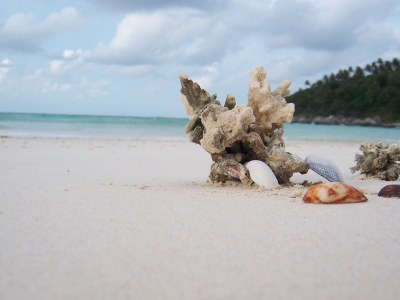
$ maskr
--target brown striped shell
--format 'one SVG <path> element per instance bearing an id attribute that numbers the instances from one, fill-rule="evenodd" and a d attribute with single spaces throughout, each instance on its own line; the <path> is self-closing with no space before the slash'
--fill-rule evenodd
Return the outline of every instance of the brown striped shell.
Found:
<path id="1" fill-rule="evenodd" d="M 384 187 L 379 191 L 378 196 L 389 198 L 400 198 L 400 185 L 388 185 Z"/>
<path id="2" fill-rule="evenodd" d="M 315 185 L 308 189 L 303 198 L 303 202 L 307 203 L 322 204 L 320 203 L 327 204 L 350 203 L 360 202 L 364 202 L 368 200 L 360 191 L 353 187 L 348 185 L 341 182 L 331 182 L 327 183 L 323 183 Z"/>

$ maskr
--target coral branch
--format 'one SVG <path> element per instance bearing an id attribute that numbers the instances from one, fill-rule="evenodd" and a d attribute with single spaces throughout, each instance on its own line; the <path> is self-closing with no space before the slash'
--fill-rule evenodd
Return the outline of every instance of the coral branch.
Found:
<path id="1" fill-rule="evenodd" d="M 181 74 L 180 77 L 181 84 L 181 88 L 180 92 L 186 97 L 186 101 L 188 105 L 192 108 L 193 114 L 198 114 L 206 105 L 212 103 L 217 97 L 216 93 L 210 96 L 208 92 L 200 87 L 197 83 L 189 79 L 186 74 Z M 188 106 L 185 104 L 186 108 Z"/>
<path id="2" fill-rule="evenodd" d="M 295 109 L 294 104 L 287 104 L 283 97 L 287 96 L 291 92 L 287 89 L 291 84 L 289 80 L 284 80 L 278 88 L 271 93 L 270 86 L 266 78 L 266 72 L 262 66 L 256 66 L 251 72 L 248 96 L 248 104 L 253 110 L 254 115 L 256 118 L 255 124 L 260 127 L 263 133 L 267 134 L 272 132 L 278 128 L 283 128 L 283 122 L 291 123 Z"/>
<path id="3" fill-rule="evenodd" d="M 236 104 L 236 100 L 234 96 L 230 94 L 228 94 L 226 98 L 226 100 L 224 106 L 225 107 L 226 107 L 230 110 L 234 108 Z"/>

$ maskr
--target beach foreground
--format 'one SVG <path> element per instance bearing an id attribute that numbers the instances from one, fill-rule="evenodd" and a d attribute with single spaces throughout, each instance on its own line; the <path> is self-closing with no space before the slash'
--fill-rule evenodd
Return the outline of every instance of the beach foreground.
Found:
<path id="1" fill-rule="evenodd" d="M 300 198 L 306 189 L 296 187 L 265 191 L 237 186 L 216 187 L 206 182 L 212 159 L 200 146 L 187 142 L 173 141 L 79 140 L 73 139 L 24 139 L 2 138 L 0 144 L 0 299 L 400 299 L 400 199 L 378 198 L 377 193 L 383 186 L 394 183 L 372 179 L 362 180 L 359 175 L 349 173 L 360 144 L 287 143 L 286 150 L 303 158 L 312 153 L 321 153 L 333 160 L 342 172 L 346 183 L 361 189 L 370 201 L 364 203 L 333 205 L 304 204 Z M 294 183 L 327 181 L 310 170 L 308 175 L 295 174 Z"/>

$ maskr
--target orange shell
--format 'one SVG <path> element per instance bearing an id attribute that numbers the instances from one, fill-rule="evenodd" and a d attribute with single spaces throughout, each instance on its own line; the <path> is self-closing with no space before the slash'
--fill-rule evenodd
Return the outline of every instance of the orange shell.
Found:
<path id="1" fill-rule="evenodd" d="M 308 203 L 321 204 L 319 203 L 327 204 L 350 203 L 360 202 L 364 202 L 368 200 L 360 191 L 353 187 L 345 184 L 341 182 L 331 182 L 327 183 L 323 183 L 312 186 L 305 194 L 303 198 L 303 202 Z"/>

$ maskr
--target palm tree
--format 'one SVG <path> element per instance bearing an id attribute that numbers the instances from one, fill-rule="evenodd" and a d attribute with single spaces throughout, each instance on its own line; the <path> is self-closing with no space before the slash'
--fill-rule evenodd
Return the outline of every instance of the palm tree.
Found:
<path id="1" fill-rule="evenodd" d="M 366 64 L 368 65 L 363 69 L 369 73 L 372 73 L 372 68 L 370 64 Z"/>
<path id="2" fill-rule="evenodd" d="M 359 78 L 365 77 L 364 76 L 364 74 L 363 69 L 358 66 L 357 66 L 354 76 L 354 77 Z"/>
<path id="3" fill-rule="evenodd" d="M 378 68 L 378 72 L 382 72 L 381 73 L 385 72 L 385 68 L 383 60 L 380 58 L 379 58 L 377 62 L 379 67 Z"/>
<path id="4" fill-rule="evenodd" d="M 392 67 L 392 63 L 390 61 L 386 61 L 385 63 L 385 67 L 386 71 L 392 71 L 393 70 Z"/>
<path id="5" fill-rule="evenodd" d="M 394 58 L 392 62 L 393 68 L 395 70 L 399 70 L 400 65 L 400 61 L 396 58 Z"/>
<path id="6" fill-rule="evenodd" d="M 376 63 L 377 62 L 373 62 L 372 65 L 372 73 L 374 74 L 378 74 L 379 72 L 379 68 Z"/>
<path id="7" fill-rule="evenodd" d="M 343 72 L 344 71 L 340 70 L 339 71 L 336 76 L 336 77 L 338 80 L 342 80 L 343 78 Z"/>
<path id="8" fill-rule="evenodd" d="M 349 77 L 349 71 L 345 70 L 343 72 L 343 80 L 347 80 Z"/>

